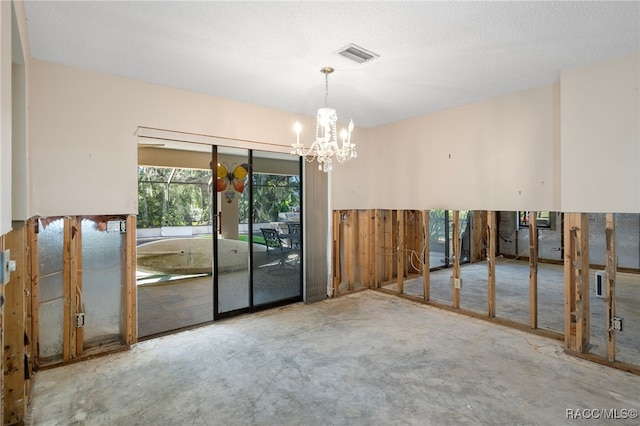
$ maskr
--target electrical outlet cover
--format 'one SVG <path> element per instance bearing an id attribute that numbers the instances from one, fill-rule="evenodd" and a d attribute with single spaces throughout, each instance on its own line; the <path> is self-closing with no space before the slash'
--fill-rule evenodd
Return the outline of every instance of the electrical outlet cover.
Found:
<path id="1" fill-rule="evenodd" d="M 623 330 L 623 319 L 619 317 L 612 317 L 611 320 L 611 328 L 612 330 L 622 332 Z"/>

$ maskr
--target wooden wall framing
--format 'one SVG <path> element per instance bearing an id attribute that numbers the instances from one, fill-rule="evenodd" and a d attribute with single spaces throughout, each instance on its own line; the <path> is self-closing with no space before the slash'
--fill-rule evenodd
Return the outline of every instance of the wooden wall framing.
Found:
<path id="1" fill-rule="evenodd" d="M 425 213 L 420 211 L 368 210 L 341 210 L 333 212 L 332 263 L 332 290 L 333 296 L 369 288 L 379 288 L 384 284 L 396 282 L 402 294 L 404 278 L 419 276 L 423 267 L 424 245 L 423 218 Z"/>
<path id="2" fill-rule="evenodd" d="M 136 260 L 136 241 L 137 239 L 135 230 L 137 229 L 135 216 L 129 215 L 126 219 L 126 247 L 125 251 L 126 261 L 126 271 L 123 307 L 124 313 L 124 343 L 129 346 L 137 342 L 137 302 L 136 271 L 137 267 Z"/>
<path id="3" fill-rule="evenodd" d="M 617 257 L 616 248 L 615 215 L 607 212 L 605 222 L 605 236 L 606 258 L 606 264 L 605 268 L 606 274 L 605 300 L 606 304 L 606 312 L 605 317 L 609 326 L 607 334 L 607 358 L 609 362 L 615 362 L 616 337 L 615 332 L 611 326 L 613 319 L 616 315 L 616 301 L 615 297 L 616 261 Z"/>
<path id="4" fill-rule="evenodd" d="M 5 310 L 4 305 L 0 308 L 0 346 L 4 348 L 4 336 L 6 327 L 4 319 L 4 312 Z M 4 419 L 5 395 L 4 386 L 5 382 L 3 373 L 0 377 L 0 386 L 3 390 L 0 396 L 0 418 Z M 5 236 L 0 234 L 0 250 L 4 250 L 5 246 L 4 242 Z M 5 371 L 4 355 L 0 360 L 0 366 L 3 372 Z M 4 299 L 4 286 L 0 284 L 0 296 Z"/>
<path id="5" fill-rule="evenodd" d="M 589 216 L 585 213 L 563 213 L 563 251 L 565 291 L 564 330 L 559 332 L 539 328 L 538 269 L 539 236 L 537 222 L 530 221 L 528 230 L 529 236 L 528 257 L 529 267 L 529 322 L 521 323 L 498 316 L 499 310 L 496 304 L 496 263 L 498 252 L 498 227 L 496 211 L 470 211 L 472 231 L 470 253 L 471 263 L 487 261 L 487 310 L 486 315 L 460 308 L 460 289 L 455 289 L 455 278 L 461 278 L 460 257 L 461 247 L 457 238 L 453 240 L 453 264 L 451 277 L 452 293 L 450 304 L 431 300 L 429 229 L 430 211 L 376 209 L 366 211 L 350 210 L 334 211 L 333 246 L 333 297 L 368 288 L 375 289 L 441 308 L 461 312 L 468 315 L 564 341 L 566 352 L 628 371 L 640 374 L 640 367 L 615 360 L 616 339 L 614 330 L 608 330 L 606 358 L 588 353 L 590 336 L 589 275 Z M 616 314 L 615 295 L 616 255 L 614 214 L 608 213 L 606 217 L 606 316 L 609 323 Z M 404 293 L 406 279 L 422 274 L 423 297 Z M 459 235 L 459 212 L 452 211 L 452 234 Z M 536 211 L 529 211 L 529 217 L 537 218 Z M 421 264 L 417 269 L 416 262 Z"/>
<path id="6" fill-rule="evenodd" d="M 5 236 L 5 248 L 11 250 L 11 258 L 16 261 L 16 270 L 11 273 L 10 282 L 4 288 L 5 304 L 3 308 L 5 324 L 3 342 L 4 353 L 3 360 L 4 381 L 3 386 L 3 424 L 24 424 L 30 387 L 30 380 L 32 367 L 31 360 L 30 330 L 31 318 L 29 290 L 30 286 L 29 253 L 27 223 L 23 222 L 12 222 L 13 230 Z"/>
<path id="7" fill-rule="evenodd" d="M 29 329 L 33 343 L 31 356 L 35 368 L 67 363 L 74 360 L 103 353 L 108 353 L 128 347 L 137 341 L 137 298 L 135 274 L 136 268 L 135 252 L 136 242 L 136 223 L 135 216 L 130 215 L 88 216 L 106 230 L 108 220 L 124 221 L 126 225 L 125 240 L 125 254 L 122 310 L 123 314 L 123 324 L 122 341 L 93 348 L 87 350 L 84 346 L 83 327 L 76 327 L 76 314 L 83 313 L 82 292 L 83 288 L 82 271 L 82 224 L 83 216 L 63 217 L 63 325 L 63 340 L 61 360 L 41 360 L 37 351 L 39 339 L 40 320 L 39 309 L 39 273 L 38 269 L 39 259 L 38 248 L 39 218 L 29 219 L 26 236 L 28 240 L 29 252 L 25 257 L 30 265 L 30 288 L 29 309 L 31 321 Z"/>
<path id="8" fill-rule="evenodd" d="M 495 211 L 487 211 L 487 236 L 488 246 L 487 250 L 488 264 L 488 310 L 488 317 L 493 319 L 496 315 L 496 301 L 495 278 L 497 243 L 497 216 Z"/>
<path id="9" fill-rule="evenodd" d="M 538 237 L 537 220 L 530 220 L 529 227 L 529 279 L 530 290 L 529 294 L 530 306 L 530 312 L 529 319 L 531 328 L 534 329 L 538 328 Z M 536 212 L 532 211 L 528 213 L 530 218 L 537 218 Z"/>
<path id="10" fill-rule="evenodd" d="M 460 294 L 461 290 L 460 285 L 456 285 L 456 281 L 459 282 L 461 278 L 460 263 L 461 247 L 460 236 L 460 230 L 459 211 L 453 211 L 452 226 L 452 230 L 451 235 L 453 236 L 452 241 L 453 252 L 452 285 L 452 303 L 454 309 L 460 309 Z"/>
<path id="11" fill-rule="evenodd" d="M 590 329 L 589 298 L 589 229 L 588 215 L 584 213 L 565 213 L 564 239 L 565 243 L 564 273 L 565 281 L 565 348 L 570 351 L 580 353 L 585 352 L 588 346 Z"/>
<path id="12" fill-rule="evenodd" d="M 381 289 L 400 295 L 404 294 L 405 281 L 410 277 L 422 275 L 423 294 L 421 300 L 436 305 L 440 304 L 430 301 L 429 245 L 428 234 L 430 211 L 398 210 L 342 210 L 334 212 L 333 247 L 333 296 L 368 288 Z M 565 308 L 565 339 L 569 350 L 581 352 L 586 349 L 589 338 L 588 296 L 588 216 L 584 214 L 568 214 L 565 220 L 565 270 L 567 297 Z M 471 248 L 471 258 L 475 261 L 487 261 L 487 318 L 502 322 L 510 322 L 505 319 L 496 318 L 496 256 L 498 252 L 498 235 L 497 212 L 493 211 L 471 211 L 473 233 Z M 529 315 L 528 328 L 544 334 L 538 327 L 538 233 L 537 224 L 533 220 L 528 230 L 530 243 L 528 252 L 529 268 Z M 452 298 L 450 308 L 460 310 L 460 289 L 454 286 L 455 279 L 461 278 L 460 257 L 461 248 L 459 238 L 453 238 Z M 459 237 L 460 221 L 459 212 L 452 211 L 452 234 Z M 609 247 L 614 244 L 613 219 L 609 219 L 607 233 Z M 614 292 L 615 266 L 610 266 L 608 291 Z M 616 256 L 609 248 L 608 256 L 612 265 Z M 609 312 L 615 312 L 615 304 L 611 303 Z M 386 290 L 394 287 L 388 285 L 396 283 L 395 290 Z M 532 211 L 529 217 L 536 217 L 536 212 Z M 558 333 L 546 332 L 556 338 Z M 484 228 L 487 232 L 476 233 Z M 614 335 L 610 339 L 614 345 Z"/>
<path id="13" fill-rule="evenodd" d="M 424 244 L 424 248 L 422 254 L 422 259 L 423 267 L 421 272 L 423 277 L 423 297 L 425 301 L 430 301 L 430 240 L 428 231 L 430 226 L 430 210 L 422 210 L 422 236 Z"/>

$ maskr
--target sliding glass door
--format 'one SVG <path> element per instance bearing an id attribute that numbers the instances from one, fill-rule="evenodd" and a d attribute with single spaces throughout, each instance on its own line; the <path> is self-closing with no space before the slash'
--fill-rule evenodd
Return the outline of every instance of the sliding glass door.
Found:
<path id="1" fill-rule="evenodd" d="M 250 246 L 247 212 L 247 204 L 250 199 L 250 154 L 249 150 L 223 147 L 214 147 L 214 163 L 216 167 L 216 195 L 213 202 L 217 227 L 213 242 L 214 246 L 214 303 L 216 307 L 215 314 L 216 318 L 232 312 L 246 312 L 251 305 L 250 294 L 250 279 L 249 268 Z"/>
<path id="2" fill-rule="evenodd" d="M 302 257 L 301 182 L 299 161 L 286 154 L 278 154 L 254 153 L 254 171 L 252 178 L 252 220 L 254 241 L 252 269 L 253 281 L 253 305 L 256 307 L 302 299 Z"/>
<path id="3" fill-rule="evenodd" d="M 139 145 L 139 207 L 137 237 L 138 336 L 142 338 L 209 322 L 213 320 L 295 301 L 302 300 L 302 244 L 300 160 L 289 155 L 165 140 L 153 141 L 146 140 Z"/>
<path id="4" fill-rule="evenodd" d="M 138 336 L 142 338 L 213 321 L 213 297 L 212 266 L 213 240 L 212 201 L 215 190 L 211 168 L 212 146 L 162 140 L 140 142 L 138 176 L 137 260 Z"/>
<path id="5" fill-rule="evenodd" d="M 214 289 L 216 308 L 215 317 L 220 318 L 234 314 L 302 300 L 302 258 L 301 183 L 299 160 L 289 155 L 256 151 L 246 151 L 224 147 L 217 147 L 216 153 L 218 188 L 218 195 L 215 202 L 219 226 L 216 242 L 214 268 Z M 246 172 L 246 176 L 242 183 L 238 182 Z"/>

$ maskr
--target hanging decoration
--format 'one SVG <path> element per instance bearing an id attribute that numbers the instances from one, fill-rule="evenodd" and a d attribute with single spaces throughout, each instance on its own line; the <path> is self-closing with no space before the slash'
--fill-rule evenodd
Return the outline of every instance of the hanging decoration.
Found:
<path id="1" fill-rule="evenodd" d="M 242 193 L 244 190 L 249 169 L 249 165 L 246 163 L 241 164 L 234 168 L 232 172 L 228 171 L 232 169 L 222 164 L 218 163 L 217 168 L 217 192 L 224 192 L 226 203 L 230 203 L 234 200 L 235 192 Z"/>

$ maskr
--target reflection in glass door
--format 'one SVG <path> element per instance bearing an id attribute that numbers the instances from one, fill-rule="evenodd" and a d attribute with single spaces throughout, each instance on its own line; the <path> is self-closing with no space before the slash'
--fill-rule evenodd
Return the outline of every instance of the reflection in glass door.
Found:
<path id="1" fill-rule="evenodd" d="M 138 336 L 142 338 L 212 321 L 213 317 L 213 307 L 212 256 L 213 252 L 211 202 L 213 193 L 211 168 L 212 146 L 162 140 L 163 142 L 139 145 L 137 241 L 137 270 L 136 274 L 138 313 Z"/>
<path id="2" fill-rule="evenodd" d="M 214 210 L 217 214 L 217 229 L 214 238 L 214 253 L 218 253 L 214 258 L 214 293 L 215 317 L 235 311 L 246 311 L 250 306 L 249 247 L 250 241 L 247 214 L 248 208 L 247 204 L 250 197 L 249 177 L 250 173 L 250 154 L 249 150 L 223 147 L 214 147 L 214 164 L 216 164 L 216 195 L 214 199 Z"/>
<path id="3" fill-rule="evenodd" d="M 254 157 L 254 171 L 252 175 L 252 223 L 254 243 L 252 268 L 253 282 L 253 304 L 257 307 L 302 300 L 302 253 L 303 243 L 302 238 L 300 161 L 286 154 L 276 154 L 256 153 Z"/>
<path id="4" fill-rule="evenodd" d="M 300 162 L 289 155 L 246 150 L 218 146 L 214 151 L 214 159 L 217 166 L 217 196 L 214 200 L 214 211 L 217 211 L 217 236 L 214 240 L 214 289 L 215 319 L 267 307 L 302 300 L 302 251 Z"/>

